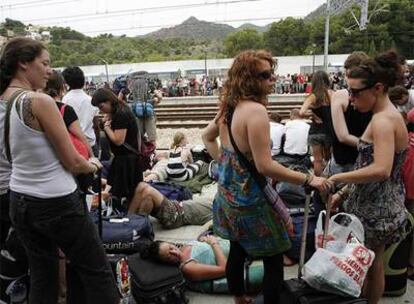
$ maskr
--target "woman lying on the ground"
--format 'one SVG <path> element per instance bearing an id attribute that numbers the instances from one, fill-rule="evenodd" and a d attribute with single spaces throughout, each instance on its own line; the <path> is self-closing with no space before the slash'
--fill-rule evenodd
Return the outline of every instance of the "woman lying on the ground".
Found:
<path id="1" fill-rule="evenodd" d="M 160 241 L 153 242 L 141 255 L 144 258 L 149 258 L 166 263 L 179 265 L 185 278 L 190 282 L 188 284 L 191 289 L 203 292 L 224 293 L 229 293 L 225 276 L 225 269 L 230 247 L 229 241 L 209 235 L 203 236 L 197 241 L 191 241 L 190 244 L 179 247 L 172 243 Z M 254 263 L 249 269 L 249 283 L 251 291 L 257 291 L 260 287 L 263 277 L 263 263 Z"/>

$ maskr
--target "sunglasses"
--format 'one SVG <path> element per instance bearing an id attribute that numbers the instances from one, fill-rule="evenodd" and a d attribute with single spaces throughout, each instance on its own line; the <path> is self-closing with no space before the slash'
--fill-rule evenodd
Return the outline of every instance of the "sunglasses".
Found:
<path id="1" fill-rule="evenodd" d="M 263 80 L 267 80 L 273 77 L 274 77 L 274 70 L 265 70 L 267 71 L 263 71 L 257 74 L 257 77 Z"/>
<path id="2" fill-rule="evenodd" d="M 371 88 L 375 86 L 375 84 L 372 84 L 365 87 L 357 89 L 352 88 L 348 88 L 349 97 L 351 97 L 358 98 L 362 92 Z"/>

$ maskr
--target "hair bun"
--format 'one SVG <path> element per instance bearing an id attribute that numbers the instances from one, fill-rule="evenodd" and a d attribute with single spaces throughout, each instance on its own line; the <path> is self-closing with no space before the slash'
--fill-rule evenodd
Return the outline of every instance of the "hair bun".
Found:
<path id="1" fill-rule="evenodd" d="M 375 56 L 375 60 L 381 67 L 388 68 L 394 68 L 399 65 L 404 63 L 405 59 L 401 56 L 394 50 L 390 50 Z"/>

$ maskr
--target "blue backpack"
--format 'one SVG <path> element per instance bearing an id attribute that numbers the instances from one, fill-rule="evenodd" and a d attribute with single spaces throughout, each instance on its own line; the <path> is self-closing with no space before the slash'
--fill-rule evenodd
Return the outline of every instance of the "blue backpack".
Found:
<path id="1" fill-rule="evenodd" d="M 192 199 L 193 194 L 191 190 L 184 186 L 175 183 L 151 181 L 149 185 L 156 189 L 160 192 L 166 197 L 170 200 L 183 201 Z"/>
<path id="2" fill-rule="evenodd" d="M 136 117 L 141 118 L 154 116 L 154 107 L 152 103 L 150 102 L 145 102 L 137 101 L 132 104 L 132 110 Z"/>

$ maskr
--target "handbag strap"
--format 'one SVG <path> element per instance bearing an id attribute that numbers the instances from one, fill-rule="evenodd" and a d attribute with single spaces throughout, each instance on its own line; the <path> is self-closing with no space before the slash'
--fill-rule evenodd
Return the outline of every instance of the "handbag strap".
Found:
<path id="1" fill-rule="evenodd" d="M 141 153 L 136 149 L 129 144 L 125 142 L 122 145 L 127 149 L 137 155 L 140 156 L 143 154 Z"/>
<path id="2" fill-rule="evenodd" d="M 252 175 L 254 179 L 259 185 L 260 187 L 264 187 L 267 183 L 266 177 L 259 173 L 256 168 L 255 165 L 250 162 L 245 155 L 241 152 L 236 144 L 232 134 L 231 127 L 234 110 L 230 110 L 227 116 L 227 123 L 228 131 L 231 143 L 238 156 L 240 161 L 243 165 L 246 169 L 247 168 Z"/>
<path id="3" fill-rule="evenodd" d="M 6 115 L 4 125 L 4 132 L 5 150 L 7 159 L 11 164 L 12 162 L 10 147 L 10 141 L 9 137 L 10 131 L 10 116 L 13 104 L 21 95 L 27 91 L 20 89 L 14 92 L 10 97 L 10 98 L 6 99 L 7 103 Z"/>

